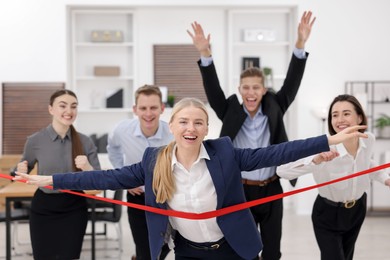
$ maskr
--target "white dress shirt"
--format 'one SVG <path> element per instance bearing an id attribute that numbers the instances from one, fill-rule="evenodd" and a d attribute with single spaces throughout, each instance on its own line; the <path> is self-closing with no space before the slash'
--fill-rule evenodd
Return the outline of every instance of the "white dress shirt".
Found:
<path id="1" fill-rule="evenodd" d="M 173 197 L 168 203 L 168 207 L 173 210 L 186 212 L 201 213 L 216 210 L 217 202 L 217 194 L 205 160 L 210 160 L 209 156 L 205 148 L 202 143 L 199 156 L 188 171 L 183 166 L 177 159 L 175 155 L 176 149 L 176 145 L 173 150 L 172 161 L 172 167 L 176 185 L 176 191 L 173 196 Z M 216 241 L 222 238 L 223 234 L 218 225 L 215 218 L 212 218 L 200 220 L 195 220 L 173 217 L 169 217 L 169 220 L 173 228 L 179 232 L 183 237 L 191 241 L 200 243 L 205 242 L 211 242 Z"/>
<path id="2" fill-rule="evenodd" d="M 293 179 L 303 174 L 312 173 L 314 178 L 317 183 L 322 183 L 346 176 L 377 166 L 377 164 L 371 159 L 373 155 L 373 149 L 375 138 L 372 133 L 368 133 L 368 139 L 360 138 L 359 141 L 359 147 L 355 158 L 347 152 L 343 144 L 339 144 L 331 147 L 337 150 L 340 155 L 331 161 L 322 163 L 315 165 L 312 161 L 315 155 L 301 159 L 300 160 L 277 167 L 277 173 L 280 177 L 288 179 Z M 358 199 L 368 190 L 370 183 L 370 178 L 382 183 L 389 178 L 389 175 L 383 171 L 380 171 L 371 173 L 318 188 L 320 196 L 335 202 L 344 202 Z"/>

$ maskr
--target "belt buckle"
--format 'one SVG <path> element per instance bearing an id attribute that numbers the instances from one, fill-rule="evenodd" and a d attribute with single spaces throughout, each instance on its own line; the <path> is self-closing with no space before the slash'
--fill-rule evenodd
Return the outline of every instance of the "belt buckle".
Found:
<path id="1" fill-rule="evenodd" d="M 262 181 L 261 180 L 259 184 L 258 185 L 258 186 L 263 187 L 267 185 L 268 183 L 268 181 L 266 180 Z"/>
<path id="2" fill-rule="evenodd" d="M 214 244 L 210 246 L 212 250 L 213 249 L 218 249 L 220 246 L 221 245 L 217 243 L 215 244 Z"/>
<path id="3" fill-rule="evenodd" d="M 344 207 L 348 209 L 354 207 L 354 206 L 356 202 L 355 200 L 351 200 L 353 201 L 348 201 L 344 203 Z"/>

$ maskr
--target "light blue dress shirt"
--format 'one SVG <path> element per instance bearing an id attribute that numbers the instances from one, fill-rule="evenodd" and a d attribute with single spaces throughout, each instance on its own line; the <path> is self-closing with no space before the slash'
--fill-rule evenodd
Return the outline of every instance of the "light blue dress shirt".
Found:
<path id="1" fill-rule="evenodd" d="M 140 123 L 138 117 L 133 119 L 127 119 L 119 122 L 112 132 L 109 134 L 108 141 L 107 150 L 110 161 L 115 168 L 119 168 L 124 166 L 133 164 L 141 161 L 144 152 L 147 147 L 159 147 L 167 144 L 173 140 L 173 135 L 170 133 L 168 123 L 160 120 L 157 132 L 152 137 L 145 137 L 141 130 Z"/>
<path id="2" fill-rule="evenodd" d="M 244 112 L 248 115 L 245 120 L 233 142 L 234 147 L 241 148 L 253 148 L 266 147 L 270 145 L 270 133 L 268 123 L 268 117 L 262 113 L 262 106 L 261 104 L 255 116 L 252 119 L 246 108 L 244 106 Z M 274 175 L 276 171 L 276 167 L 268 167 L 248 172 L 243 170 L 242 174 L 242 178 L 252 180 L 264 180 L 269 178 Z"/>

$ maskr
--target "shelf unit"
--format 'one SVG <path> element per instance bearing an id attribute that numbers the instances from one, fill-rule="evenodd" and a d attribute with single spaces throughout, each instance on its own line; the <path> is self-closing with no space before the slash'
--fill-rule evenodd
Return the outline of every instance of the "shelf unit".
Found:
<path id="1" fill-rule="evenodd" d="M 345 84 L 345 93 L 353 95 L 360 101 L 366 113 L 368 121 L 368 130 L 376 135 L 378 139 L 390 139 L 390 138 L 381 138 L 378 134 L 377 129 L 375 129 L 375 121 L 382 113 L 389 114 L 390 108 L 390 81 L 347 81 Z"/>
<path id="2" fill-rule="evenodd" d="M 242 57 L 260 57 L 260 67 L 268 67 L 272 68 L 273 72 L 274 83 L 272 87 L 278 90 L 282 84 L 285 76 L 292 53 L 292 46 L 294 39 L 296 11 L 294 7 L 276 7 L 274 8 L 238 9 L 228 11 L 228 46 L 229 82 L 230 84 L 229 89 L 230 93 L 236 93 L 239 82 L 239 76 L 242 70 Z M 273 39 L 254 40 L 252 41 L 245 40 L 244 30 L 260 30 L 266 32 L 273 32 Z"/>
<path id="3" fill-rule="evenodd" d="M 79 112 L 76 126 L 79 131 L 88 135 L 95 134 L 101 135 L 109 132 L 116 123 L 122 119 L 132 117 L 132 111 L 134 86 L 136 86 L 136 69 L 135 65 L 136 55 L 135 37 L 134 34 L 135 14 L 133 10 L 121 8 L 110 8 L 80 7 L 68 7 L 68 47 L 70 59 L 68 65 L 68 88 L 72 89 L 77 95 L 79 100 Z M 92 31 L 120 31 L 123 36 L 123 42 L 94 42 L 90 39 Z M 120 72 L 119 76 L 94 76 L 94 66 L 116 66 L 120 68 Z M 121 89 L 123 90 L 122 108 L 106 108 L 106 99 Z M 105 122 L 99 125 L 99 129 L 94 122 Z"/>
<path id="4" fill-rule="evenodd" d="M 375 122 L 381 113 L 389 114 L 390 108 L 390 81 L 347 81 L 345 84 L 345 93 L 353 95 L 357 98 L 362 105 L 367 117 L 368 123 L 368 131 L 373 133 L 377 136 L 374 151 L 374 159 L 378 164 L 388 163 L 388 155 L 390 140 L 390 138 L 386 138 L 378 137 L 377 129 L 375 129 Z M 388 216 L 390 213 L 390 204 L 388 198 L 388 187 L 372 180 L 370 184 L 370 189 L 368 192 L 368 215 L 384 215 Z"/>

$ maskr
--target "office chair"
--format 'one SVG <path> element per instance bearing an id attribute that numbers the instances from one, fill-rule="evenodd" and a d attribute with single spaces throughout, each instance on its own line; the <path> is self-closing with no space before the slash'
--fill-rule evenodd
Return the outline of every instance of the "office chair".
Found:
<path id="1" fill-rule="evenodd" d="M 31 243 L 31 241 L 24 241 L 24 242 L 19 239 L 18 232 L 18 228 L 19 224 L 24 223 L 29 224 L 29 219 L 31 207 L 31 201 L 20 201 L 14 203 L 14 211 L 18 211 L 21 213 L 14 213 L 16 214 L 20 214 L 20 219 L 15 219 L 14 222 L 14 233 L 15 241 L 16 245 L 26 245 Z"/>
<path id="2" fill-rule="evenodd" d="M 106 224 L 112 223 L 114 224 L 117 235 L 116 239 L 112 239 L 118 242 L 118 246 L 112 249 L 118 249 L 119 255 L 123 251 L 122 242 L 122 230 L 120 222 L 121 217 L 122 213 L 122 205 L 116 204 L 100 201 L 95 201 L 95 224 L 100 222 L 104 222 L 104 232 L 98 233 L 97 231 L 94 235 L 104 235 L 107 241 L 109 239 L 107 235 Z M 123 190 L 117 190 L 114 192 L 113 199 L 120 201 L 123 199 Z M 91 221 L 92 214 L 89 210 L 88 216 Z M 91 203 L 92 202 L 88 201 L 89 207 L 90 208 L 92 207 Z M 86 234 L 89 235 L 91 234 Z"/>
<path id="3" fill-rule="evenodd" d="M 28 244 L 31 242 L 22 242 L 19 240 L 18 231 L 18 227 L 20 223 L 29 223 L 30 210 L 29 203 L 24 204 L 24 202 L 20 202 L 23 204 L 21 204 L 17 207 L 12 207 L 11 212 L 11 224 L 13 227 L 13 234 L 11 243 L 11 247 L 12 251 L 14 251 L 15 256 L 19 256 L 23 254 L 17 252 L 16 249 L 16 245 L 23 245 Z M 6 216 L 5 212 L 0 212 L 0 223 L 5 221 L 6 220 Z"/>

